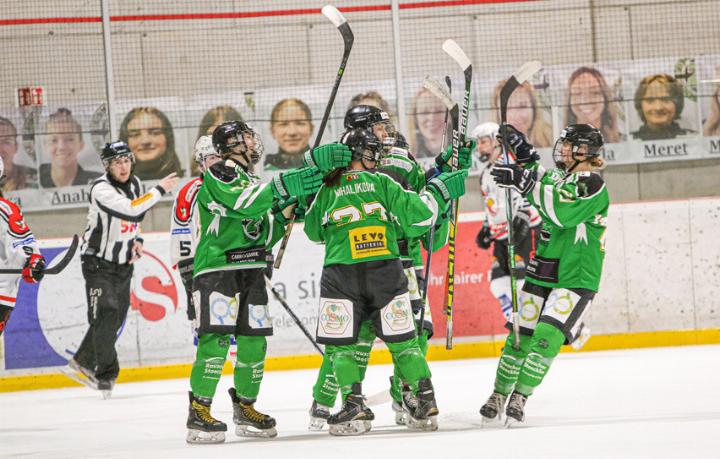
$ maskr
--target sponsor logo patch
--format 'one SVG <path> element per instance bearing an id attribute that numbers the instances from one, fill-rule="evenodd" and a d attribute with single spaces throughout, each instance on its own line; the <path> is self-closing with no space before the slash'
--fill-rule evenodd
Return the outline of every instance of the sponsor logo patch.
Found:
<path id="1" fill-rule="evenodd" d="M 353 259 L 360 259 L 370 257 L 385 255 L 392 253 L 387 249 L 386 230 L 385 226 L 368 226 L 351 230 L 349 231 L 349 239 L 351 251 L 351 255 Z"/>

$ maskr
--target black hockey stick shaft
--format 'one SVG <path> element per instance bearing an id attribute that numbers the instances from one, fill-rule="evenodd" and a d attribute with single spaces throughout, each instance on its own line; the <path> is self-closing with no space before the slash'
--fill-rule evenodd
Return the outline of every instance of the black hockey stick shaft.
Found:
<path id="1" fill-rule="evenodd" d="M 44 270 L 44 275 L 56 275 L 63 271 L 73 258 L 77 249 L 79 243 L 79 239 L 77 235 L 73 235 L 73 239 L 64 256 L 60 261 L 53 266 Z M 0 269 L 0 274 L 22 274 L 22 269 Z"/>
<path id="2" fill-rule="evenodd" d="M 435 224 L 433 224 L 429 231 L 428 240 L 429 244 L 427 248 L 427 257 L 424 274 L 425 278 L 424 288 L 422 294 L 422 299 L 419 325 L 421 332 L 424 322 L 425 310 L 427 303 L 427 296 L 429 287 L 431 270 L 431 262 L 434 244 L 435 228 Z M 444 120 L 444 127 L 441 145 L 441 152 L 446 148 L 448 121 L 450 110 L 446 108 Z M 448 88 L 448 92 L 452 93 L 452 82 L 450 76 L 446 76 L 445 81 Z"/>
<path id="3" fill-rule="evenodd" d="M 506 188 L 505 193 L 508 258 L 511 286 L 512 315 L 511 319 L 514 337 L 513 342 L 513 347 L 517 350 L 520 346 L 519 337 L 520 333 L 519 324 L 519 313 L 515 256 L 515 243 L 513 233 L 513 224 L 512 193 L 510 188 Z M 509 154 L 510 150 L 507 138 L 507 111 L 509 100 L 515 89 L 540 69 L 540 62 L 532 61 L 525 64 L 513 74 L 503 86 L 500 93 L 500 115 L 501 121 L 500 130 L 500 134 L 504 160 L 505 164 L 510 164 L 510 158 Z"/>
<path id="4" fill-rule="evenodd" d="M 298 316 L 294 312 L 285 300 L 274 287 L 267 275 L 263 275 L 267 288 L 270 290 L 274 297 L 278 300 L 285 310 L 291 317 L 295 323 L 302 332 L 308 339 L 319 353 L 324 357 L 324 352 L 316 342 L 314 338 L 302 323 Z"/>
<path id="5" fill-rule="evenodd" d="M 328 102 L 316 136 L 313 149 L 319 146 L 331 112 L 350 54 L 354 40 L 354 35 L 349 25 L 342 15 L 335 8 L 328 5 L 321 11 L 336 25 L 342 36 L 344 44 L 344 52 Z M 279 269 L 296 219 L 296 215 L 294 212 L 288 224 L 274 263 L 274 268 Z"/>
<path id="6" fill-rule="evenodd" d="M 459 152 L 461 137 L 464 142 L 467 131 L 467 126 L 472 80 L 472 63 L 461 48 L 453 40 L 446 40 L 442 48 L 452 57 L 463 70 L 465 82 L 463 104 L 459 125 L 454 122 L 453 134 L 452 171 L 459 170 Z M 446 318 L 446 349 L 452 349 L 454 301 L 455 293 L 454 282 L 456 247 L 456 241 L 459 211 L 459 199 L 455 199 L 452 204 L 451 223 L 449 228 L 448 253 L 445 308 Z"/>

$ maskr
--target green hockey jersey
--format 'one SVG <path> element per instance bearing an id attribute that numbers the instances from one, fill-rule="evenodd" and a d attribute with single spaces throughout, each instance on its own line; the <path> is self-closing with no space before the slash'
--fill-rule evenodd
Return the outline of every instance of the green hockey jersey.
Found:
<path id="1" fill-rule="evenodd" d="M 537 246 L 536 256 L 528 265 L 526 276 L 528 282 L 547 287 L 582 288 L 598 292 L 605 252 L 604 244 L 609 202 L 608 193 L 601 175 L 593 172 L 580 172 L 568 174 L 560 169 L 554 169 L 544 173 L 527 197 L 528 201 L 539 211 L 543 221 L 540 240 Z M 543 174 L 542 168 L 538 168 L 539 175 Z"/>
<path id="2" fill-rule="evenodd" d="M 404 188 L 419 193 L 426 187 L 426 176 L 422 168 L 406 150 L 399 148 L 393 148 L 381 159 L 378 171 L 388 175 Z M 411 260 L 414 267 L 419 268 L 423 267 L 421 248 L 421 242 L 426 248 L 429 244 L 428 239 L 429 232 L 418 238 L 406 238 L 400 228 L 398 236 L 400 244 L 406 244 L 406 252 L 401 251 L 400 258 L 404 260 Z M 437 250 L 447 244 L 448 234 L 448 223 L 447 218 L 439 218 L 436 224 L 437 228 L 433 238 L 433 251 Z"/>
<path id="3" fill-rule="evenodd" d="M 352 264 L 379 260 L 399 258 L 397 239 L 400 234 L 410 238 L 416 238 L 427 232 L 441 213 L 445 211 L 446 203 L 437 201 L 431 193 L 424 191 L 419 194 L 404 189 L 387 175 L 365 171 L 347 171 L 340 176 L 339 185 L 331 187 L 324 185 L 319 190 L 315 199 L 306 212 L 304 230 L 311 241 L 326 243 L 324 265 L 341 264 Z"/>
<path id="4" fill-rule="evenodd" d="M 198 193 L 197 202 L 201 227 L 200 240 L 197 247 L 194 266 L 194 276 L 208 272 L 222 270 L 261 268 L 267 266 L 266 254 L 283 235 L 282 225 L 275 224 L 270 212 L 274 198 L 270 186 L 266 183 L 260 183 L 259 178 L 231 161 L 226 161 L 214 165 L 204 173 L 202 187 Z"/>

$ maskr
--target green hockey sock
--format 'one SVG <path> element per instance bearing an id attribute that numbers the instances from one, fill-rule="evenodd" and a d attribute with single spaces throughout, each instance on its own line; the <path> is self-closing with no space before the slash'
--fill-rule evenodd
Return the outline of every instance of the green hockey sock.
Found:
<path id="1" fill-rule="evenodd" d="M 352 384 L 361 382 L 360 369 L 355 357 L 356 345 L 326 345 L 326 355 L 330 358 L 335 376 L 343 398 L 344 399 L 351 391 Z"/>
<path id="2" fill-rule="evenodd" d="M 364 379 L 373 345 L 376 338 L 376 334 L 371 320 L 368 320 L 361 322 L 355 351 L 355 358 L 358 364 L 361 380 L 365 380 Z"/>
<path id="3" fill-rule="evenodd" d="M 507 338 L 501 355 L 499 360 L 495 382 L 495 391 L 508 396 L 512 391 L 517 381 L 519 373 L 530 347 L 531 337 L 520 334 L 519 340 L 520 348 L 516 350 L 513 346 L 514 340 L 514 334 L 512 331 Z"/>
<path id="4" fill-rule="evenodd" d="M 260 386 L 264 373 L 264 366 L 267 347 L 266 336 L 236 336 L 237 348 L 237 359 L 234 370 L 234 384 L 238 398 L 252 401 L 256 400 L 259 392 Z"/>
<path id="5" fill-rule="evenodd" d="M 330 407 L 334 406 L 339 389 L 328 353 L 326 353 L 323 358 L 316 382 L 313 388 L 313 399 L 318 403 Z"/>
<path id="6" fill-rule="evenodd" d="M 417 390 L 417 383 L 420 379 L 432 377 L 430 371 L 424 356 L 419 346 L 417 337 L 413 337 L 412 339 L 396 343 L 385 343 L 392 354 L 394 364 L 402 381 L 408 384 L 414 392 Z"/>
<path id="7" fill-rule="evenodd" d="M 550 324 L 540 323 L 537 326 L 532 338 L 529 352 L 520 371 L 517 383 L 515 390 L 521 394 L 529 397 L 533 392 L 534 388 L 540 384 L 547 373 L 554 359 L 558 354 L 562 345 L 565 341 L 565 335 L 558 329 Z"/>
<path id="8" fill-rule="evenodd" d="M 192 392 L 196 396 L 210 398 L 214 396 L 218 382 L 219 382 L 230 345 L 230 336 L 210 333 L 201 335 L 198 340 L 196 358 L 191 371 L 190 382 Z"/>
<path id="9" fill-rule="evenodd" d="M 400 403 L 402 399 L 402 378 L 400 374 L 398 366 L 394 363 L 394 373 L 391 382 L 390 392 L 392 399 Z M 421 334 L 418 338 L 418 343 L 421 353 L 425 356 L 427 355 L 428 345 L 428 330 L 423 329 Z"/>

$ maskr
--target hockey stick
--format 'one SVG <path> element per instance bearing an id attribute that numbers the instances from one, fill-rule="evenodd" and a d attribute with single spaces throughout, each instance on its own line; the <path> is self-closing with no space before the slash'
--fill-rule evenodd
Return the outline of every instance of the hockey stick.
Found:
<path id="1" fill-rule="evenodd" d="M 54 275 L 58 274 L 65 269 L 65 268 L 70 262 L 74 256 L 78 246 L 79 240 L 77 235 L 73 235 L 73 239 L 64 256 L 61 260 L 52 267 L 45 269 L 44 272 L 45 275 Z M 22 274 L 23 269 L 0 269 L 0 274 Z"/>
<path id="2" fill-rule="evenodd" d="M 509 150 L 509 146 L 507 142 L 507 108 L 509 99 L 514 90 L 520 85 L 526 81 L 542 67 L 540 61 L 531 61 L 522 65 L 508 80 L 501 89 L 500 96 L 500 112 L 501 117 L 500 134 L 505 164 L 510 164 Z M 514 240 L 512 229 L 513 213 L 511 192 L 510 188 L 506 188 L 505 192 L 506 208 L 508 251 L 508 260 L 510 267 L 512 314 L 512 324 L 514 337 L 513 346 L 516 350 L 519 349 L 519 324 L 517 291 L 517 287 Z"/>
<path id="3" fill-rule="evenodd" d="M 451 80 L 449 76 L 445 76 L 445 81 L 448 89 L 443 88 L 439 82 L 428 78 L 424 81 L 423 86 L 439 98 L 446 107 L 444 123 L 444 127 L 441 145 L 441 150 L 446 149 L 447 133 L 448 117 L 451 112 L 453 113 L 453 119 L 456 123 L 458 116 L 458 106 L 450 96 L 451 90 Z M 435 231 L 435 226 L 433 223 L 428 236 L 429 246 L 427 250 L 427 257 L 425 269 L 425 283 L 422 298 L 420 318 L 420 328 L 421 332 L 424 323 L 425 311 L 430 277 L 431 261 L 433 250 Z"/>
<path id="4" fill-rule="evenodd" d="M 472 78 L 472 63 L 464 52 L 455 41 L 448 39 L 443 44 L 442 49 L 463 69 L 465 83 L 463 104 L 459 128 L 456 122 L 453 126 L 453 140 L 451 167 L 453 171 L 458 170 L 459 164 L 458 160 L 461 135 L 463 142 L 466 136 Z M 446 281 L 447 289 L 445 313 L 447 317 L 446 326 L 446 349 L 452 349 L 454 296 L 455 250 L 459 208 L 459 199 L 455 199 L 452 204 L 451 222 L 449 229 L 447 276 Z"/>
<path id="5" fill-rule="evenodd" d="M 303 324 L 296 314 L 294 313 L 289 305 L 274 287 L 271 282 L 267 275 L 263 275 L 267 288 L 271 291 L 273 295 L 280 303 L 293 320 L 303 333 L 310 341 L 317 351 L 324 357 L 324 353 L 313 337 Z"/>
<path id="6" fill-rule="evenodd" d="M 342 60 L 338 70 L 336 78 L 315 140 L 313 148 L 317 148 L 320 144 L 326 126 L 329 119 L 330 113 L 347 64 L 354 40 L 354 35 L 347 21 L 339 11 L 333 5 L 327 5 L 322 8 L 322 14 L 326 16 L 338 29 L 342 36 L 344 44 L 344 50 Z M 294 212 L 291 218 L 287 225 L 285 233 L 274 264 L 274 269 L 279 269 L 289 240 L 296 217 Z"/>

